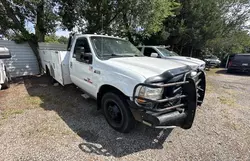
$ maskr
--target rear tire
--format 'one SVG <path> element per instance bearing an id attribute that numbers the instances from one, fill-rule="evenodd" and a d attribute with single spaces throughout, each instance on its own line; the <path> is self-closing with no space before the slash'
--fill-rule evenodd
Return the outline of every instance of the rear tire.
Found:
<path id="1" fill-rule="evenodd" d="M 2 89 L 7 89 L 11 86 L 10 85 L 8 77 L 6 77 L 4 83 L 3 85 L 2 83 Z"/>
<path id="2" fill-rule="evenodd" d="M 49 79 L 49 82 L 47 83 L 54 85 L 52 84 L 56 83 L 55 79 L 51 76 L 50 71 L 46 65 L 46 75 Z"/>
<path id="3" fill-rule="evenodd" d="M 227 73 L 232 74 L 234 72 L 230 69 L 227 69 Z"/>
<path id="4" fill-rule="evenodd" d="M 126 101 L 126 99 L 123 95 L 118 92 L 114 91 L 116 92 L 111 92 L 105 93 L 103 97 L 102 96 L 101 104 L 104 114 L 105 117 L 109 125 L 114 129 L 119 132 L 123 133 L 127 133 L 131 131 L 135 126 L 135 120 L 129 108 L 129 106 Z"/>

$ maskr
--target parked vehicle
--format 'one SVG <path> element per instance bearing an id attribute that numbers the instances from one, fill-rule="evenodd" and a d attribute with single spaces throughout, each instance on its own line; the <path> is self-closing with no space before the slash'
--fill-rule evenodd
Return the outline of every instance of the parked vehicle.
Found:
<path id="1" fill-rule="evenodd" d="M 226 70 L 230 73 L 239 71 L 242 72 L 249 72 L 250 74 L 250 54 L 237 54 L 229 61 L 228 65 L 228 69 Z"/>
<path id="2" fill-rule="evenodd" d="M 62 85 L 73 83 L 81 89 L 87 94 L 97 100 L 97 110 L 102 109 L 105 117 L 111 127 L 120 132 L 129 132 L 135 125 L 135 120 L 155 128 L 166 128 L 166 126 L 178 126 L 185 129 L 191 128 L 194 119 L 197 106 L 202 104 L 204 98 L 206 82 L 204 72 L 199 70 L 194 71 L 190 67 L 175 61 L 151 58 L 143 56 L 141 52 L 133 45 L 129 41 L 116 37 L 101 35 L 88 34 L 84 35 L 73 35 L 70 36 L 67 51 L 45 50 L 40 52 L 43 69 Z"/>
<path id="3" fill-rule="evenodd" d="M 0 91 L 1 89 L 5 89 L 9 88 L 10 85 L 9 84 L 10 77 L 6 67 L 4 63 L 3 59 L 11 58 L 11 55 L 9 51 L 6 47 L 0 47 Z"/>
<path id="4" fill-rule="evenodd" d="M 220 67 L 221 62 L 218 57 L 217 57 L 213 55 L 205 55 L 203 58 L 203 59 L 206 63 L 206 67 L 208 68 L 215 67 Z"/>
<path id="5" fill-rule="evenodd" d="M 165 48 L 167 47 L 164 46 L 138 46 L 140 47 L 136 47 L 146 56 L 151 57 L 162 58 L 166 59 L 171 60 L 182 63 L 189 66 L 193 69 L 195 70 L 198 69 L 204 70 L 205 68 L 205 62 L 199 59 L 190 57 L 180 56 L 176 53 Z"/>

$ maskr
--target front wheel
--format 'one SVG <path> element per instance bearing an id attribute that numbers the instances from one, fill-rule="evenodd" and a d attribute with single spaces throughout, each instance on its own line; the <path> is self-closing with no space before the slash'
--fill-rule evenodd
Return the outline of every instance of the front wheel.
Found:
<path id="1" fill-rule="evenodd" d="M 105 117 L 109 125 L 114 129 L 118 131 L 123 133 L 127 133 L 133 129 L 135 125 L 135 120 L 133 116 L 123 95 L 117 92 L 111 92 L 104 94 L 104 96 L 102 98 L 102 107 L 104 114 Z"/>

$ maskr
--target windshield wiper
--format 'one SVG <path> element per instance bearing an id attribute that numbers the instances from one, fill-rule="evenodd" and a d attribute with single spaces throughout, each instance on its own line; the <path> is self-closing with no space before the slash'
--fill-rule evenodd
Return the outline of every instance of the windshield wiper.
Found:
<path id="1" fill-rule="evenodd" d="M 141 55 L 133 54 L 123 54 L 125 55 L 120 54 L 116 54 L 112 53 L 113 54 L 108 55 L 110 54 L 104 54 L 103 56 L 117 57 L 138 57 Z"/>
<path id="2" fill-rule="evenodd" d="M 124 57 L 124 55 L 114 54 L 114 53 L 109 56 L 121 57 Z"/>

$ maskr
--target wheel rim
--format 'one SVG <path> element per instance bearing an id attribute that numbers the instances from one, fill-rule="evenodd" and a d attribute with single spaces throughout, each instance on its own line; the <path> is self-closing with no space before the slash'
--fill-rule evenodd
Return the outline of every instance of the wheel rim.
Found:
<path id="1" fill-rule="evenodd" d="M 111 100 L 110 100 L 106 102 L 106 114 L 107 118 L 112 126 L 117 127 L 118 127 L 122 126 L 123 120 L 123 115 L 121 109 L 118 104 Z"/>

